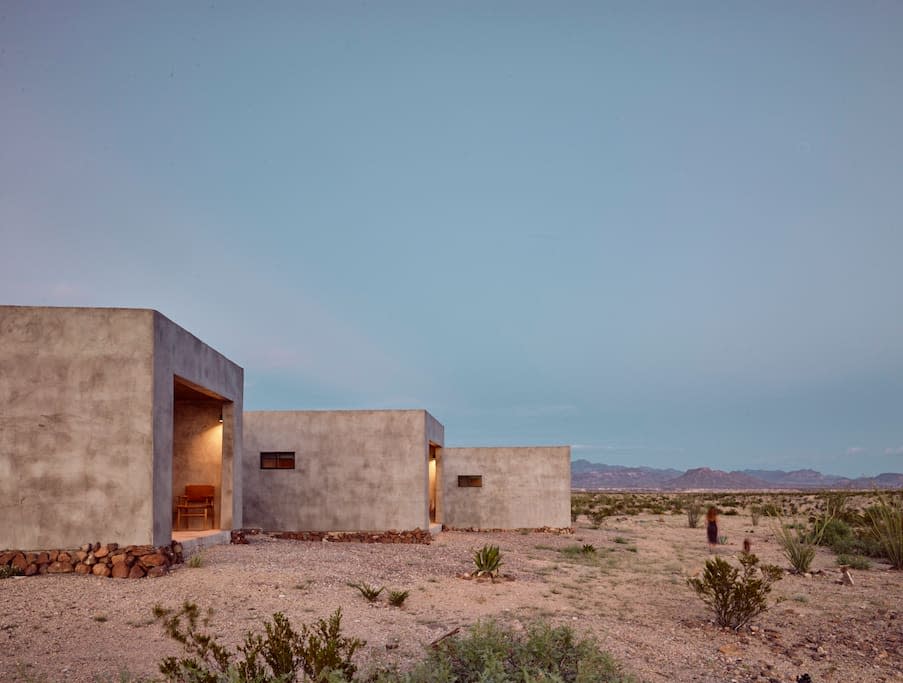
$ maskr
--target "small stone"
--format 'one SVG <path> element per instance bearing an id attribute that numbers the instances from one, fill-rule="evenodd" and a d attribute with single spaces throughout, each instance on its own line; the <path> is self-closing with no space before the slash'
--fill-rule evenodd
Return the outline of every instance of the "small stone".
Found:
<path id="1" fill-rule="evenodd" d="M 72 556 L 67 552 L 63 551 L 58 554 L 57 560 L 60 562 L 71 562 Z"/>
<path id="2" fill-rule="evenodd" d="M 154 566 L 147 570 L 147 576 L 150 578 L 154 578 L 162 576 L 166 573 L 166 568 L 163 566 Z"/>
<path id="3" fill-rule="evenodd" d="M 109 547 L 104 546 L 94 551 L 95 558 L 100 559 L 106 557 L 110 552 Z"/>
<path id="4" fill-rule="evenodd" d="M 138 564 L 134 564 L 129 571 L 128 578 L 133 579 L 141 578 L 145 576 L 145 572 L 143 568 Z"/>
<path id="5" fill-rule="evenodd" d="M 91 573 L 91 567 L 83 562 L 79 562 L 75 567 L 74 570 L 76 574 L 85 575 Z"/>
<path id="6" fill-rule="evenodd" d="M 145 555 L 140 558 L 141 564 L 146 567 L 156 567 L 165 564 L 167 558 L 161 553 L 157 552 L 152 554 Z"/>
<path id="7" fill-rule="evenodd" d="M 32 576 L 38 573 L 38 565 L 34 563 L 30 563 L 24 571 L 24 576 Z"/>

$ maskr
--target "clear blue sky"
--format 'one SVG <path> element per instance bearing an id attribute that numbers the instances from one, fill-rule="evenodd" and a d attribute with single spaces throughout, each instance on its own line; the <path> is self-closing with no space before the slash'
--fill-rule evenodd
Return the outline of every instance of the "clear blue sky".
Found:
<path id="1" fill-rule="evenodd" d="M 603 2 L 37 3 L 6 0 L 0 14 L 0 303 L 155 307 L 245 367 L 248 409 L 425 407 L 444 423 L 449 444 L 573 443 L 575 456 L 610 463 L 686 467 L 812 467 L 849 476 L 903 470 L 903 8 L 900 2 Z"/>

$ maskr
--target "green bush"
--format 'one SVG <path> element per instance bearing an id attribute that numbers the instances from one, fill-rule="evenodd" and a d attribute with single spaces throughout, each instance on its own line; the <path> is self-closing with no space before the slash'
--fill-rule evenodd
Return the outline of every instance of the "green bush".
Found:
<path id="1" fill-rule="evenodd" d="M 840 566 L 848 566 L 854 569 L 861 570 L 866 570 L 870 569 L 871 565 L 870 561 L 864 557 L 856 555 L 839 554 L 836 559 L 837 564 Z"/>
<path id="2" fill-rule="evenodd" d="M 887 496 L 879 495 L 877 503 L 866 510 L 865 515 L 868 531 L 881 549 L 882 556 L 889 560 L 892 568 L 897 569 L 903 569 L 903 501 Z"/>
<path id="3" fill-rule="evenodd" d="M 517 634 L 490 621 L 478 623 L 465 634 L 452 637 L 440 642 L 424 661 L 408 673 L 384 672 L 375 677 L 379 683 L 537 683 L 613 683 L 630 681 L 608 654 L 600 651 L 595 643 L 589 640 L 578 640 L 568 627 L 554 627 L 541 623 L 530 625 L 523 634 Z"/>
<path id="4" fill-rule="evenodd" d="M 767 609 L 766 597 L 771 590 L 772 584 L 781 578 L 782 574 L 780 568 L 769 565 L 758 566 L 759 560 L 754 554 L 743 553 L 739 556 L 742 572 L 722 558 L 717 556 L 707 561 L 702 577 L 692 577 L 687 579 L 689 585 L 714 611 L 718 625 L 738 629 L 759 614 Z"/>
<path id="5" fill-rule="evenodd" d="M 18 576 L 22 575 L 22 571 L 18 568 L 12 565 L 4 565 L 0 567 L 0 579 L 5 579 L 10 578 L 14 576 Z"/>
<path id="6" fill-rule="evenodd" d="M 295 631 L 283 613 L 274 613 L 272 622 L 264 622 L 265 635 L 249 633 L 234 653 L 216 641 L 215 637 L 201 630 L 200 626 L 208 627 L 210 611 L 202 620 L 197 605 L 186 601 L 179 611 L 154 607 L 154 616 L 163 623 L 165 633 L 183 646 L 186 657 L 166 657 L 160 664 L 160 670 L 168 683 L 288 683 L 299 680 L 306 681 L 352 681 L 357 668 L 351 661 L 355 652 L 366 643 L 360 640 L 341 636 L 341 610 L 337 610 L 328 620 L 320 619 L 312 626 L 302 624 L 301 631 Z"/>
<path id="7" fill-rule="evenodd" d="M 472 559 L 476 569 L 474 573 L 477 576 L 487 576 L 494 577 L 498 575 L 502 564 L 499 546 L 486 544 L 479 550 L 474 552 Z"/>

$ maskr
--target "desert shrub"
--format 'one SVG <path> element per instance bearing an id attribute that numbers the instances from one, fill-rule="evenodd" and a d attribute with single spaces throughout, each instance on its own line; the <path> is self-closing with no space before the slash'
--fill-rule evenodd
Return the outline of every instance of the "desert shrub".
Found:
<path id="1" fill-rule="evenodd" d="M 702 577 L 692 577 L 687 579 L 689 585 L 714 611 L 718 625 L 738 629 L 767 609 L 767 596 L 771 590 L 772 584 L 781 578 L 782 573 L 779 568 L 771 565 L 763 565 L 759 568 L 759 559 L 752 553 L 743 553 L 738 557 L 743 571 L 733 566 L 723 558 L 717 556 L 707 561 Z"/>
<path id="2" fill-rule="evenodd" d="M 597 510 L 592 511 L 589 516 L 594 527 L 598 527 L 602 525 L 606 517 L 610 516 L 611 512 L 609 507 L 604 507 Z"/>
<path id="3" fill-rule="evenodd" d="M 18 576 L 22 575 L 22 571 L 19 568 L 12 565 L 5 565 L 0 567 L 0 579 L 5 579 L 10 578 L 14 576 Z"/>
<path id="4" fill-rule="evenodd" d="M 502 563 L 500 550 L 499 546 L 487 544 L 483 546 L 480 550 L 475 551 L 472 558 L 475 566 L 475 576 L 488 576 L 493 577 L 498 575 Z"/>
<path id="5" fill-rule="evenodd" d="M 686 509 L 688 524 L 689 528 L 697 528 L 702 514 L 702 507 L 698 501 L 690 501 L 687 505 Z"/>
<path id="6" fill-rule="evenodd" d="M 341 633 L 341 609 L 327 619 L 320 619 L 313 625 L 304 625 L 297 632 L 282 613 L 275 613 L 272 620 L 264 623 L 264 635 L 248 633 L 236 652 L 232 652 L 199 627 L 209 625 L 209 614 L 202 619 L 197 605 L 186 601 L 179 611 L 154 607 L 154 616 L 163 623 L 166 634 L 181 644 L 187 655 L 181 658 L 165 657 L 159 668 L 168 683 L 289 683 L 295 681 L 353 680 L 356 668 L 352 661 L 353 654 L 364 645 L 363 641 L 343 637 Z"/>
<path id="7" fill-rule="evenodd" d="M 548 682 L 571 683 L 626 683 L 632 679 L 625 675 L 609 655 L 600 650 L 592 640 L 578 640 L 569 627 L 552 627 L 543 623 L 532 624 L 523 634 L 517 634 L 490 621 L 478 623 L 469 629 L 467 633 L 449 638 L 439 643 L 420 664 L 408 673 L 384 672 L 375 679 L 380 683 L 475 683 L 479 682 L 530 683 Z"/>
<path id="8" fill-rule="evenodd" d="M 882 556 L 889 560 L 892 568 L 897 569 L 903 569 L 903 501 L 879 494 L 877 503 L 866 509 L 865 514 L 869 534 L 877 543 L 881 550 Z"/>
<path id="9" fill-rule="evenodd" d="M 816 553 L 816 548 L 822 537 L 824 530 L 829 522 L 823 519 L 821 524 L 816 524 L 810 531 L 803 524 L 784 524 L 780 517 L 775 527 L 775 536 L 781 551 L 790 563 L 794 571 L 798 573 L 803 573 L 807 572 Z"/>
<path id="10" fill-rule="evenodd" d="M 364 582 L 358 583 L 348 583 L 347 585 L 358 590 L 365 599 L 369 602 L 375 602 L 379 596 L 385 589 L 384 587 L 376 587 Z"/>
<path id="11" fill-rule="evenodd" d="M 388 599 L 391 605 L 397 607 L 401 607 L 409 595 L 410 593 L 407 589 L 402 591 L 390 591 Z"/>
<path id="12" fill-rule="evenodd" d="M 779 506 L 774 503 L 769 502 L 762 504 L 759 508 L 761 515 L 772 517 L 781 517 L 783 513 L 782 507 Z"/>
<path id="13" fill-rule="evenodd" d="M 836 557 L 836 561 L 839 566 L 848 566 L 854 569 L 861 570 L 866 570 L 870 569 L 871 565 L 870 561 L 864 557 L 856 555 L 851 555 L 841 554 Z"/>
<path id="14" fill-rule="evenodd" d="M 822 534 L 819 541 L 820 545 L 826 546 L 831 548 L 837 552 L 843 552 L 855 538 L 853 531 L 849 525 L 841 519 L 835 518 L 830 518 L 825 520 L 822 526 Z"/>
<path id="15" fill-rule="evenodd" d="M 721 545 L 727 545 L 728 543 L 728 537 L 725 535 L 719 535 L 718 538 L 718 544 Z"/>
<path id="16" fill-rule="evenodd" d="M 760 520 L 761 514 L 761 510 L 759 506 L 753 505 L 750 509 L 751 522 L 753 526 L 758 526 Z"/>
<path id="17" fill-rule="evenodd" d="M 596 547 L 591 544 L 584 544 L 581 549 L 582 553 L 587 554 L 596 554 Z"/>
<path id="18" fill-rule="evenodd" d="M 188 561 L 187 564 L 189 568 L 198 568 L 202 567 L 204 560 L 202 554 L 198 553 L 191 556 Z"/>
<path id="19" fill-rule="evenodd" d="M 726 516 L 737 516 L 739 513 L 737 509 L 733 508 L 728 508 L 730 509 L 725 510 L 723 514 Z"/>

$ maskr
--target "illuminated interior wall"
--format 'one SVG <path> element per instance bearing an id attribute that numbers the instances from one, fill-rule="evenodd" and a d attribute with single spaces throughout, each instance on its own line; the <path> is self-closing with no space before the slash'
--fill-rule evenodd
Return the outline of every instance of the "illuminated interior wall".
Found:
<path id="1" fill-rule="evenodd" d="M 174 507 L 179 495 L 184 494 L 185 484 L 207 484 L 215 486 L 214 512 L 214 528 L 220 528 L 221 516 L 221 485 L 223 442 L 223 425 L 220 421 L 221 405 L 215 402 L 180 401 L 176 400 L 173 409 L 173 525 L 176 519 Z M 195 518 L 188 525 L 193 529 L 199 529 L 202 523 Z"/>

